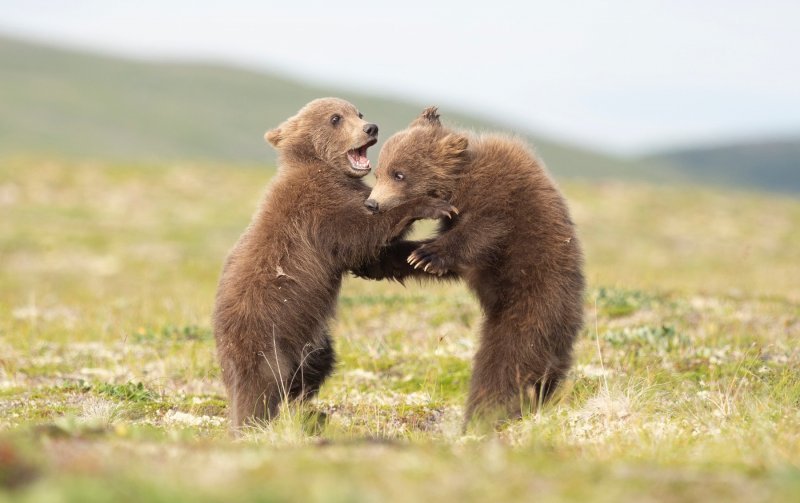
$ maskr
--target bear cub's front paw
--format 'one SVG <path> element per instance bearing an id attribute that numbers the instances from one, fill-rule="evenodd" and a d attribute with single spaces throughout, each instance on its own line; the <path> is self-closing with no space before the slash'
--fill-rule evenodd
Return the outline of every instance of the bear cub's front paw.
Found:
<path id="1" fill-rule="evenodd" d="M 421 217 L 427 219 L 439 219 L 443 218 L 452 219 L 454 215 L 459 215 L 459 210 L 448 202 L 444 200 L 434 199 L 428 204 L 424 205 L 421 209 Z"/>
<path id="2" fill-rule="evenodd" d="M 421 269 L 430 274 L 441 276 L 450 271 L 447 257 L 443 255 L 434 243 L 421 246 L 411 253 L 408 257 L 407 262 L 416 269 Z"/>

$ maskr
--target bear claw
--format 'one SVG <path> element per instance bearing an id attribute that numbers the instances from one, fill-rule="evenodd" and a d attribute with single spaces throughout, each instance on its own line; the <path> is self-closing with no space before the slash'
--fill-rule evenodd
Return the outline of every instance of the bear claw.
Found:
<path id="1" fill-rule="evenodd" d="M 444 275 L 448 270 L 443 259 L 430 249 L 427 249 L 423 246 L 414 251 L 407 259 L 407 263 L 412 266 L 415 270 L 421 268 L 424 272 L 435 275 L 440 276 Z"/>

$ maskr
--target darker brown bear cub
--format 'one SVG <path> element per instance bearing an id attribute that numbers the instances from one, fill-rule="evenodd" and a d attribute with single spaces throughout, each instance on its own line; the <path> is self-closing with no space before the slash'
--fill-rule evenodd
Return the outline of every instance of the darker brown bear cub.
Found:
<path id="1" fill-rule="evenodd" d="M 375 185 L 366 206 L 380 215 L 423 195 L 445 198 L 460 211 L 452 221 L 442 220 L 438 238 L 420 243 L 400 241 L 384 250 L 378 262 L 361 268 L 358 273 L 369 277 L 399 279 L 410 276 L 463 278 L 477 295 L 485 315 L 466 411 L 466 422 L 476 415 L 485 419 L 519 416 L 525 408 L 534 407 L 549 397 L 570 368 L 573 343 L 582 326 L 584 285 L 582 252 L 565 201 L 539 161 L 521 141 L 496 135 L 471 136 L 442 126 L 435 108 L 429 108 L 407 129 L 391 137 L 380 152 Z"/>
<path id="2" fill-rule="evenodd" d="M 214 331 L 223 380 L 229 393 L 232 424 L 237 427 L 253 420 L 268 420 L 276 415 L 281 401 L 312 396 L 332 370 L 335 358 L 328 329 L 344 272 L 374 258 L 388 240 L 403 233 L 415 219 L 449 217 L 454 209 L 444 201 L 426 196 L 413 198 L 376 218 L 362 206 L 370 190 L 360 179 L 371 170 L 365 151 L 377 141 L 378 126 L 365 122 L 354 105 L 342 100 L 327 98 L 313 101 L 264 137 L 279 151 L 279 170 L 260 208 L 226 260 L 217 294 L 214 316 Z"/>

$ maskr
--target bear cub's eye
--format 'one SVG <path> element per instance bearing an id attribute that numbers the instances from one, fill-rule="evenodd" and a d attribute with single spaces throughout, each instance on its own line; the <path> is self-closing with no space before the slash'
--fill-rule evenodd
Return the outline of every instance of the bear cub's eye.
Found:
<path id="1" fill-rule="evenodd" d="M 342 117 L 340 115 L 336 114 L 334 114 L 330 119 L 331 124 L 335 126 L 339 123 Z"/>
<path id="2" fill-rule="evenodd" d="M 394 176 L 393 174 L 395 180 L 400 181 L 404 180 L 405 176 L 402 172 L 394 172 Z"/>
<path id="3" fill-rule="evenodd" d="M 363 113 L 358 112 L 360 113 L 358 113 L 358 118 L 361 119 L 363 119 Z"/>

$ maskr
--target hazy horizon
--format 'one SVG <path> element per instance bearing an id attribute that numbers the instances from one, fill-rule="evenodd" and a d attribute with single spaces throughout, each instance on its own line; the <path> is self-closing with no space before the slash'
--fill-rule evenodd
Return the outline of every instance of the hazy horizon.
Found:
<path id="1" fill-rule="evenodd" d="M 224 13 L 218 14 L 210 2 L 174 2 L 164 5 L 148 0 L 134 4 L 112 5 L 94 0 L 78 4 L 35 0 L 5 7 L 0 33 L 46 43 L 138 58 L 220 62 L 383 96 L 462 109 L 562 140 L 616 153 L 628 154 L 696 144 L 765 137 L 787 137 L 800 134 L 800 68 L 790 63 L 800 35 L 792 26 L 800 7 L 790 2 L 749 3 L 712 1 L 701 4 L 649 1 L 630 4 L 616 0 L 598 6 L 565 1 L 556 5 L 536 2 L 515 4 L 512 10 L 481 10 L 450 1 L 431 6 L 414 0 L 402 8 L 363 2 L 306 2 L 303 7 L 244 1 L 226 3 Z"/>

